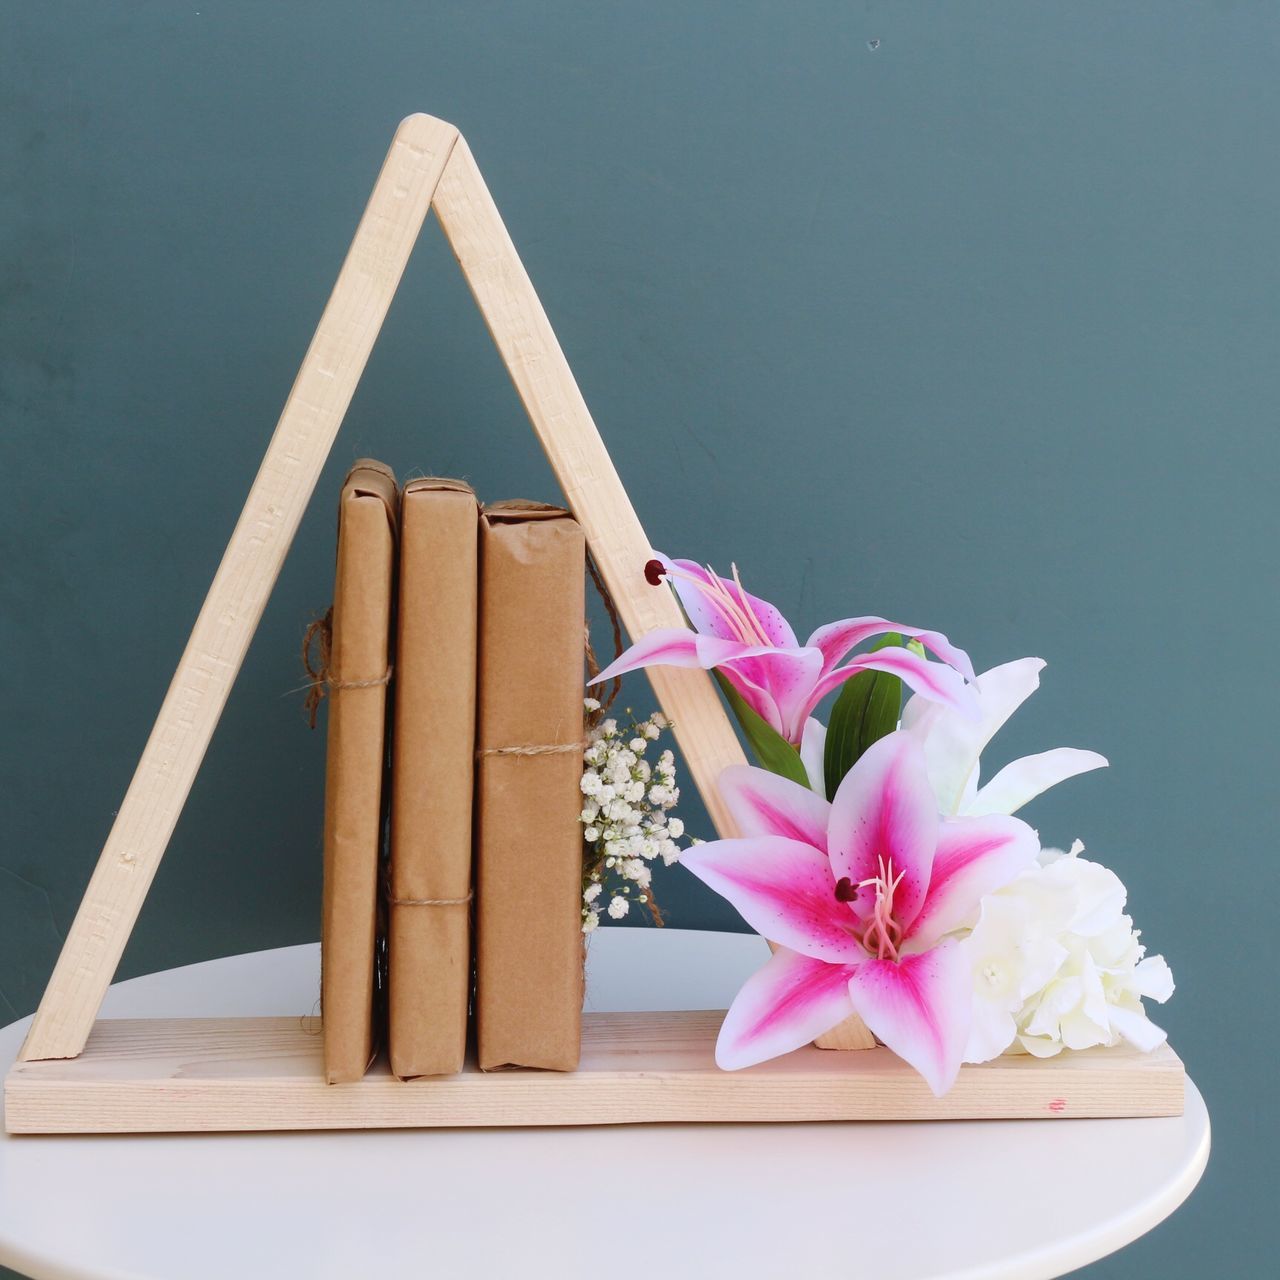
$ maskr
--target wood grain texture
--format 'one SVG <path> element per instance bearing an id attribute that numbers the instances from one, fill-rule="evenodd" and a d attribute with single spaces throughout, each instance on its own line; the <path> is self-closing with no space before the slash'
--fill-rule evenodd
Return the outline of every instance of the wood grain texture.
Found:
<path id="1" fill-rule="evenodd" d="M 178 818 L 268 598 L 376 338 L 457 137 L 454 127 L 426 116 L 412 116 L 398 129 L 335 285 L 191 635 L 61 953 L 21 1054 L 24 1059 L 65 1058 L 80 1053 Z"/>
<path id="2" fill-rule="evenodd" d="M 852 1054 L 829 1054 L 811 1046 L 745 1071 L 722 1072 L 713 1063 L 714 1044 L 722 1012 L 600 1013 L 585 1016 L 581 1066 L 577 1072 L 506 1071 L 398 1081 L 380 1063 L 358 1084 L 325 1085 L 318 1020 L 294 1018 L 99 1021 L 78 1060 L 18 1063 L 5 1081 L 5 1121 L 10 1133 L 177 1132 L 409 1127 L 621 1124 L 670 1121 L 725 1122 L 1121 1117 L 1181 1115 L 1184 1089 L 1183 1064 L 1167 1045 L 1146 1056 L 1125 1048 L 1068 1052 L 1051 1060 L 1011 1056 L 963 1070 L 953 1090 L 939 1100 L 907 1065 L 883 1048 Z"/>
<path id="3" fill-rule="evenodd" d="M 874 1049 L 877 1043 L 875 1037 L 860 1017 L 854 1014 L 825 1034 L 815 1039 L 814 1043 L 819 1049 L 848 1051 Z"/>
<path id="4" fill-rule="evenodd" d="M 643 575 L 653 551 L 590 414 L 550 324 L 464 138 L 459 138 L 435 193 L 434 208 L 533 425 L 632 639 L 660 627 L 686 626 L 672 592 L 666 586 L 652 587 Z M 687 766 L 720 836 L 735 835 L 733 823 L 719 796 L 716 781 L 723 768 L 746 760 L 710 676 L 702 671 L 657 666 L 647 673 L 664 711 L 671 720 Z"/>

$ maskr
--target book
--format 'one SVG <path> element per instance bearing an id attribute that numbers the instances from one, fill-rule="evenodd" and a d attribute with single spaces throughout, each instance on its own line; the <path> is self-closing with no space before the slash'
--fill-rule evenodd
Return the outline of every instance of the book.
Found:
<path id="1" fill-rule="evenodd" d="M 329 703 L 326 759 L 322 924 L 322 1014 L 325 1075 L 330 1084 L 360 1079 L 375 1052 L 375 993 L 384 797 L 385 754 L 398 497 L 394 475 L 380 463 L 363 459 L 354 465 L 344 481 L 339 504 L 338 541 L 331 637 L 325 675 Z"/>
<path id="2" fill-rule="evenodd" d="M 388 1041 L 391 1070 L 401 1078 L 460 1072 L 465 1054 L 471 979 L 472 806 L 475 746 L 479 507 L 473 490 L 462 481 L 425 477 L 405 484 L 401 500 L 399 581 L 391 785 L 392 791 L 388 909 Z"/>
<path id="3" fill-rule="evenodd" d="M 480 603 L 477 734 L 476 855 L 476 1019 L 478 1064 L 483 1071 L 512 1065 L 571 1071 L 579 1061 L 583 988 L 581 777 L 583 745 L 585 540 L 581 528 L 564 509 L 517 500 L 485 507 L 480 526 Z"/>

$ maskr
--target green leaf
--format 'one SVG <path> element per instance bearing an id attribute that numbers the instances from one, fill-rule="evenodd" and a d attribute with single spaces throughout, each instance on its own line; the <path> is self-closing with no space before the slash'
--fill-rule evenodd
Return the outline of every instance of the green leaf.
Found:
<path id="1" fill-rule="evenodd" d="M 810 787 L 807 773 L 797 749 L 750 707 L 735 688 L 719 671 L 714 671 L 716 679 L 743 731 L 760 767 L 796 782 L 805 787 Z"/>
<path id="2" fill-rule="evenodd" d="M 824 779 L 828 798 L 833 797 L 845 776 L 865 751 L 876 741 L 895 730 L 901 710 L 902 683 L 899 677 L 890 673 L 867 670 L 846 680 L 832 708 L 824 754 Z M 902 645 L 901 637 L 893 633 L 883 636 L 874 648 Z"/>

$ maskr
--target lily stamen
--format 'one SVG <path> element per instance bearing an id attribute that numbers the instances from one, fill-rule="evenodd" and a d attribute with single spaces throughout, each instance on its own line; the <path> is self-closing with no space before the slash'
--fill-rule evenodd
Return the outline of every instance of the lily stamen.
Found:
<path id="1" fill-rule="evenodd" d="M 876 895 L 871 918 L 861 938 L 862 946 L 879 959 L 899 960 L 898 948 L 902 939 L 902 928 L 893 917 L 894 895 L 906 874 L 905 870 L 894 876 L 892 857 L 886 862 L 881 856 L 878 860 L 878 874 L 859 883 L 856 888 L 872 887 Z"/>
<path id="2" fill-rule="evenodd" d="M 741 594 L 741 602 L 735 598 L 728 588 L 708 564 L 707 569 L 710 580 L 706 581 L 671 564 L 666 570 L 667 576 L 682 579 L 693 584 L 708 601 L 720 611 L 724 619 L 737 634 L 736 638 L 744 644 L 755 645 L 768 645 L 772 643 L 759 620 L 751 608 L 741 583 L 736 565 L 731 566 L 735 584 Z"/>

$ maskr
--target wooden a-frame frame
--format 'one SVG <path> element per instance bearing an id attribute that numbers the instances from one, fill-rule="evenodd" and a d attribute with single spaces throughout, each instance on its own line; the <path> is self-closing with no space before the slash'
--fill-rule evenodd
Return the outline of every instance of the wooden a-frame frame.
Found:
<path id="1" fill-rule="evenodd" d="M 23 1047 L 22 1061 L 74 1057 L 81 1052 L 189 792 L 220 715 L 429 210 L 434 209 L 630 635 L 683 622 L 671 593 L 651 588 L 642 574 L 652 550 L 464 138 L 453 125 L 420 113 L 400 124 L 252 488 L 195 625 Z M 719 832 L 728 833 L 729 822 L 712 783 L 721 768 L 745 759 L 709 678 L 703 672 L 662 668 L 652 671 L 653 684 Z"/>
<path id="2" fill-rule="evenodd" d="M 5 1084 L 5 1123 L 10 1132 L 109 1132 L 625 1122 L 1157 1115 L 1182 1112 L 1183 1065 L 1168 1046 L 1145 1056 L 1121 1050 L 1089 1051 L 1044 1063 L 1003 1060 L 964 1070 L 950 1094 L 935 1100 L 918 1076 L 885 1049 L 836 1055 L 809 1048 L 747 1072 L 719 1073 L 710 1057 L 720 1014 L 590 1014 L 585 1024 L 582 1067 L 575 1073 L 516 1072 L 401 1083 L 378 1071 L 355 1085 L 326 1086 L 318 1067 L 318 1041 L 293 1019 L 196 1019 L 96 1022 L 98 1012 L 429 209 L 436 214 L 631 637 L 684 622 L 672 593 L 647 584 L 648 541 L 466 142 L 453 125 L 419 113 L 400 125 L 22 1048 Z M 706 672 L 659 666 L 648 675 L 719 834 L 734 834 L 714 783 L 721 769 L 745 760 L 718 694 Z M 853 1018 L 819 1043 L 860 1049 L 872 1041 Z M 637 1059 L 635 1045 L 653 1043 L 652 1057 Z"/>

